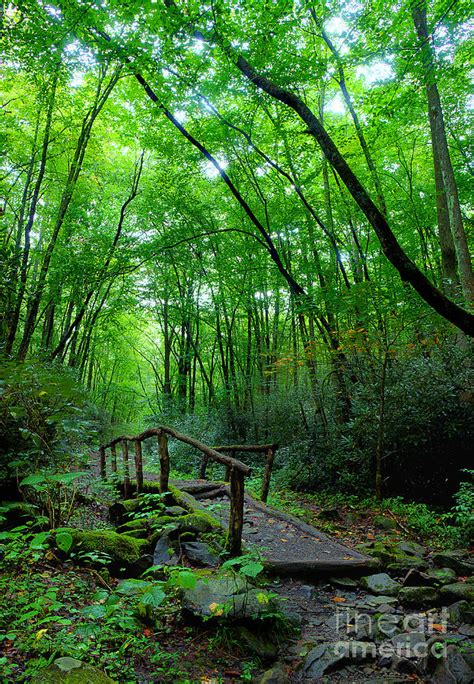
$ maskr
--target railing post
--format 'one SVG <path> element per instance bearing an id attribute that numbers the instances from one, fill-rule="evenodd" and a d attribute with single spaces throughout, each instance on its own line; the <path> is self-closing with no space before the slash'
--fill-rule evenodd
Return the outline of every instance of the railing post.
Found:
<path id="1" fill-rule="evenodd" d="M 232 558 L 241 554 L 243 521 L 244 501 L 244 474 L 236 468 L 231 468 L 230 477 L 230 514 L 227 548 Z"/>
<path id="2" fill-rule="evenodd" d="M 123 467 L 124 473 L 123 477 L 124 493 L 124 498 L 126 499 L 130 497 L 131 484 L 130 483 L 129 458 L 128 444 L 127 440 L 123 440 L 121 444 L 122 445 Z"/>
<path id="3" fill-rule="evenodd" d="M 112 471 L 113 473 L 117 473 L 117 458 L 116 445 L 114 444 L 110 447 L 111 449 L 111 454 L 112 458 L 111 463 Z"/>
<path id="4" fill-rule="evenodd" d="M 230 482 L 231 468 L 230 466 L 226 466 L 225 470 L 224 479 L 225 482 Z M 231 450 L 229 454 L 230 457 L 233 458 L 235 457 L 235 453 L 234 450 Z"/>
<path id="5" fill-rule="evenodd" d="M 168 436 L 162 429 L 158 436 L 158 442 L 160 462 L 160 492 L 163 493 L 168 491 L 170 466 L 168 446 Z"/>
<path id="6" fill-rule="evenodd" d="M 142 445 L 139 440 L 135 440 L 135 465 L 137 488 L 137 494 L 143 490 L 143 468 L 142 449 Z"/>
<path id="7" fill-rule="evenodd" d="M 103 480 L 106 480 L 106 456 L 105 447 L 101 446 L 99 449 L 99 461 L 100 475 Z"/>
<path id="8" fill-rule="evenodd" d="M 198 477 L 200 478 L 198 479 L 206 479 L 206 472 L 209 459 L 209 455 L 203 454 L 201 461 L 199 473 Z"/>
<path id="9" fill-rule="evenodd" d="M 275 451 L 273 447 L 270 447 L 266 453 L 266 465 L 262 484 L 261 497 L 262 502 L 266 503 L 268 496 L 271 476 L 275 454 Z"/>

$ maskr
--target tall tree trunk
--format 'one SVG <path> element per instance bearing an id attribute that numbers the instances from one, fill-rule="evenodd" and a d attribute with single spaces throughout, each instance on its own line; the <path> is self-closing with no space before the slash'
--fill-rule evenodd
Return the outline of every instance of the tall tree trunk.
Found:
<path id="1" fill-rule="evenodd" d="M 73 196 L 74 192 L 82 167 L 84 158 L 94 123 L 106 102 L 119 77 L 120 68 L 115 70 L 104 87 L 107 69 L 103 68 L 98 82 L 95 100 L 85 117 L 83 121 L 81 131 L 76 146 L 73 160 L 68 175 L 51 236 L 45 251 L 39 272 L 37 285 L 28 305 L 27 315 L 24 327 L 23 334 L 18 353 L 18 359 L 23 360 L 27 354 L 36 323 L 40 304 L 45 286 L 50 264 L 57 241 Z"/>
<path id="2" fill-rule="evenodd" d="M 416 0 L 411 5 L 412 15 L 419 42 L 428 103 L 428 110 L 432 144 L 437 196 L 438 220 L 438 227 L 440 234 L 440 245 L 442 249 L 443 265 L 447 277 L 451 278 L 453 269 L 452 258 L 452 244 L 449 238 L 446 218 L 448 220 L 456 255 L 460 281 L 466 302 L 474 305 L 474 275 L 459 202 L 458 190 L 450 157 L 441 102 L 436 80 L 435 65 L 435 57 L 427 24 L 426 0 Z"/>
<path id="3" fill-rule="evenodd" d="M 59 64 L 54 71 L 51 87 L 46 115 L 40 162 L 37 177 L 35 183 L 28 213 L 28 217 L 24 229 L 23 251 L 20 272 L 20 282 L 15 305 L 9 328 L 9 333 L 6 345 L 6 354 L 11 353 L 16 335 L 27 282 L 31 243 L 30 242 L 31 231 L 34 223 L 41 189 L 45 173 L 50 138 L 53 113 L 58 79 L 59 75 Z"/>

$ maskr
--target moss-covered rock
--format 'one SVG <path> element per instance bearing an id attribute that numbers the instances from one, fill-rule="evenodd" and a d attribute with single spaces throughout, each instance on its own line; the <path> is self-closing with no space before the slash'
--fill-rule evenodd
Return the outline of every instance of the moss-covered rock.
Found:
<path id="1" fill-rule="evenodd" d="M 161 536 L 163 528 L 167 527 L 171 532 L 172 537 L 186 533 L 192 533 L 196 535 L 218 531 L 222 531 L 220 524 L 210 515 L 201 511 L 196 511 L 180 517 L 170 516 L 158 516 L 153 519 L 153 527 L 157 530 L 151 539 L 156 540 Z"/>
<path id="2" fill-rule="evenodd" d="M 251 630 L 244 626 L 239 626 L 234 628 L 233 635 L 240 647 L 244 649 L 245 653 L 249 653 L 259 658 L 260 662 L 273 662 L 276 658 L 278 654 L 278 643 L 271 631 L 263 633 L 261 630 Z"/>
<path id="3" fill-rule="evenodd" d="M 130 570 L 133 566 L 137 566 L 142 557 L 150 547 L 148 541 L 141 539 L 137 539 L 127 535 L 121 534 L 111 530 L 81 530 L 73 528 L 63 528 L 57 532 L 68 532 L 72 537 L 73 541 L 71 551 L 91 553 L 98 552 L 107 554 L 111 558 L 111 562 L 117 569 L 124 568 Z"/>
<path id="4" fill-rule="evenodd" d="M 94 667 L 73 658 L 65 657 L 55 659 L 54 663 L 38 672 L 31 680 L 31 684 L 115 684 L 115 682 L 103 672 Z"/>
<path id="5" fill-rule="evenodd" d="M 378 573 L 361 578 L 361 585 L 373 594 L 387 596 L 396 596 L 401 588 L 400 584 L 392 579 L 387 573 Z"/>
<path id="6" fill-rule="evenodd" d="M 125 500 L 116 502 L 109 507 L 109 512 L 110 518 L 113 522 L 117 522 L 122 520 L 126 515 L 139 509 L 140 503 L 139 499 L 129 499 Z"/>
<path id="7" fill-rule="evenodd" d="M 378 515 L 373 518 L 374 525 L 381 529 L 388 531 L 393 530 L 397 528 L 397 523 L 393 519 L 383 515 Z"/>
<path id="8" fill-rule="evenodd" d="M 398 592 L 398 598 L 401 603 L 408 606 L 430 606 L 439 602 L 439 595 L 435 588 L 430 586 L 405 586 Z"/>
<path id="9" fill-rule="evenodd" d="M 440 593 L 443 599 L 455 601 L 464 600 L 474 604 L 474 584 L 466 582 L 459 582 L 445 585 L 440 588 Z"/>
<path id="10" fill-rule="evenodd" d="M 264 591 L 256 588 L 247 580 L 233 573 L 218 572 L 214 574 L 206 573 L 201 575 L 194 587 L 184 591 L 183 608 L 186 615 L 191 615 L 197 618 L 206 619 L 210 618 L 243 621 L 259 620 L 268 616 L 274 616 L 279 607 L 275 600 Z"/>
<path id="11" fill-rule="evenodd" d="M 470 575 L 474 574 L 474 560 L 470 554 L 464 550 L 461 549 L 457 550 L 447 550 L 434 553 L 432 559 L 435 565 L 439 567 L 447 567 L 452 569 L 459 575 Z"/>

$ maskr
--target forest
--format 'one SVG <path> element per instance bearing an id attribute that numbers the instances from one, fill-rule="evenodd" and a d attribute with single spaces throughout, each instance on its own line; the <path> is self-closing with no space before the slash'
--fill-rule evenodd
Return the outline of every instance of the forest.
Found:
<path id="1" fill-rule="evenodd" d="M 467 0 L 400 0 L 387 5 L 379 0 L 51 0 L 19 0 L 0 3 L 0 682 L 159 683 L 422 682 L 465 684 L 474 681 L 474 562 L 473 377 L 472 340 L 474 336 L 472 93 L 472 6 Z"/>

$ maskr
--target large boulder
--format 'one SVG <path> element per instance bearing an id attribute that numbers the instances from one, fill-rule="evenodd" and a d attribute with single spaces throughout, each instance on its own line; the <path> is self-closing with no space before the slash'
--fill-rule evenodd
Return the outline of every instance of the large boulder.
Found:
<path id="1" fill-rule="evenodd" d="M 469 602 L 474 602 L 474 584 L 465 582 L 454 583 L 445 585 L 440 588 L 440 594 L 443 599 L 455 601 L 465 600 Z"/>
<path id="2" fill-rule="evenodd" d="M 474 574 L 474 558 L 467 552 L 463 550 L 448 550 L 444 551 L 433 553 L 432 559 L 434 564 L 439 567 L 447 567 L 453 569 L 458 575 L 467 576 Z"/>
<path id="3" fill-rule="evenodd" d="M 85 561 L 89 563 L 94 563 L 94 554 L 106 554 L 110 559 L 109 565 L 120 574 L 124 571 L 133 574 L 143 572 L 151 563 L 143 560 L 149 545 L 146 540 L 138 539 L 110 530 L 82 530 L 74 528 L 58 528 L 57 533 L 69 533 L 72 539 L 72 543 L 69 553 L 73 553 L 75 558 L 80 562 Z"/>
<path id="4" fill-rule="evenodd" d="M 388 596 L 396 596 L 401 588 L 400 584 L 394 580 L 386 573 L 378 573 L 361 578 L 361 585 L 373 594 Z"/>
<path id="5" fill-rule="evenodd" d="M 439 602 L 439 595 L 435 588 L 431 586 L 403 586 L 398 593 L 398 598 L 401 603 L 408 606 L 430 606 Z"/>
<path id="6" fill-rule="evenodd" d="M 113 680 L 100 670 L 74 658 L 66 657 L 62 657 L 57 659 L 49 666 L 40 670 L 31 680 L 31 684 L 116 684 Z"/>
<path id="7" fill-rule="evenodd" d="M 278 606 L 273 598 L 269 598 L 266 592 L 256 588 L 245 579 L 236 574 L 219 572 L 220 573 L 202 575 L 197 581 L 194 587 L 184 591 L 183 598 L 183 610 L 186 615 L 204 619 L 215 618 L 225 618 L 231 620 L 253 620 L 263 618 L 278 610 Z"/>
<path id="8" fill-rule="evenodd" d="M 206 543 L 197 541 L 195 542 L 183 542 L 181 545 L 181 549 L 189 560 L 193 563 L 203 567 L 217 567 L 219 560 L 215 553 L 211 552 L 211 551 Z"/>
<path id="9" fill-rule="evenodd" d="M 361 641 L 340 641 L 336 642 L 320 644 L 314 648 L 307 654 L 303 667 L 303 673 L 306 678 L 311 678 L 311 681 L 317 681 L 326 674 L 340 667 L 349 662 L 359 662 L 376 658 L 377 652 L 375 644 Z"/>

